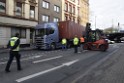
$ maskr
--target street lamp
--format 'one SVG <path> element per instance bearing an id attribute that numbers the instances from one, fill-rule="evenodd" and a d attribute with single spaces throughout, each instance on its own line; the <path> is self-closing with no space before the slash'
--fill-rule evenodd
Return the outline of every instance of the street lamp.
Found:
<path id="1" fill-rule="evenodd" d="M 95 17 L 95 30 L 96 28 L 96 15 Z"/>
<path id="2" fill-rule="evenodd" d="M 118 33 L 120 29 L 120 23 L 118 21 Z"/>

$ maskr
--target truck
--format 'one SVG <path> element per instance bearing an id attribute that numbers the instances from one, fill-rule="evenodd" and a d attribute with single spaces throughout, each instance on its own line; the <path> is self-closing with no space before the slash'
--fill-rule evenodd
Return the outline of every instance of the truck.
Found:
<path id="1" fill-rule="evenodd" d="M 65 38 L 67 39 L 67 47 L 69 47 L 73 45 L 73 41 L 72 43 L 74 37 L 76 36 L 76 37 L 80 38 L 85 30 L 85 26 L 84 28 L 81 24 L 80 26 L 79 24 L 72 21 L 62 21 L 58 22 L 52 22 L 44 23 L 36 25 L 35 30 L 35 45 L 38 49 L 42 49 L 46 50 L 49 49 L 53 50 L 57 48 L 60 48 L 62 46 L 61 41 L 64 37 Z"/>

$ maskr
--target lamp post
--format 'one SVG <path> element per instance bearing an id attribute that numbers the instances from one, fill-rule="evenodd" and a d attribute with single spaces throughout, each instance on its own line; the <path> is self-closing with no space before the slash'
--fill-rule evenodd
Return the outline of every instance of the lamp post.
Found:
<path id="1" fill-rule="evenodd" d="M 120 30 L 120 23 L 118 21 L 118 33 Z"/>
<path id="2" fill-rule="evenodd" d="M 112 18 L 112 24 L 111 33 L 113 33 L 114 27 L 114 20 Z"/>
<path id="3" fill-rule="evenodd" d="M 95 17 L 95 30 L 96 28 L 96 15 Z"/>

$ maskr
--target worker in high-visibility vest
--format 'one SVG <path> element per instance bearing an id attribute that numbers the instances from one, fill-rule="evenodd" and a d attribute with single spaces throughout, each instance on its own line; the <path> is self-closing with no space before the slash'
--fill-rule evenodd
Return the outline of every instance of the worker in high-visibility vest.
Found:
<path id="1" fill-rule="evenodd" d="M 62 40 L 62 50 L 66 49 L 67 41 L 64 37 Z"/>
<path id="2" fill-rule="evenodd" d="M 17 70 L 22 70 L 21 67 L 20 63 L 20 59 L 21 55 L 19 53 L 20 41 L 18 32 L 17 34 L 16 32 L 15 37 L 13 37 L 10 39 L 8 44 L 7 47 L 10 48 L 10 56 L 5 69 L 6 72 L 10 72 L 9 68 L 10 70 L 10 66 L 15 56 L 17 63 Z"/>
<path id="3" fill-rule="evenodd" d="M 82 37 L 80 37 L 80 41 L 81 51 L 83 51 L 83 44 L 85 43 L 85 39 L 82 35 Z"/>
<path id="4" fill-rule="evenodd" d="M 79 39 L 75 36 L 73 40 L 74 48 L 74 53 L 77 53 L 78 51 Z"/>

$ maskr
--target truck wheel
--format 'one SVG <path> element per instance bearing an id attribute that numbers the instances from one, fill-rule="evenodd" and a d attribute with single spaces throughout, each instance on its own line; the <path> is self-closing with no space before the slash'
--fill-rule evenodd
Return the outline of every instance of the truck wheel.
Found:
<path id="1" fill-rule="evenodd" d="M 55 50 L 56 49 L 55 44 L 51 44 L 51 47 L 50 45 L 51 50 Z"/>
<path id="2" fill-rule="evenodd" d="M 98 48 L 102 51 L 106 51 L 106 46 L 104 45 L 102 45 Z"/>

